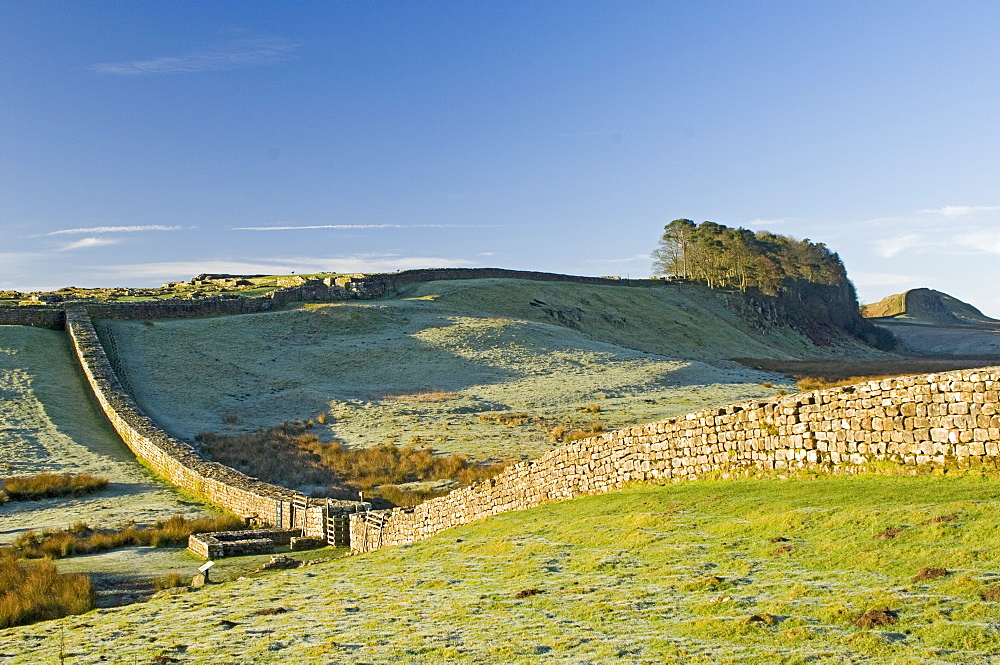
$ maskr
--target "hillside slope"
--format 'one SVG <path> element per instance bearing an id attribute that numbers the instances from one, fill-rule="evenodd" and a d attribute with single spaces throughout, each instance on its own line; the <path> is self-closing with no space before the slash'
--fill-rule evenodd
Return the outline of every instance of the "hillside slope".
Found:
<path id="1" fill-rule="evenodd" d="M 28 502 L 10 502 L 0 506 L 0 542 L 12 541 L 21 531 L 31 528 L 62 528 L 73 521 L 84 520 L 109 525 L 132 520 L 143 522 L 166 518 L 175 513 L 198 516 L 205 509 L 200 505 L 186 501 L 170 486 L 154 478 L 148 471 L 137 464 L 134 456 L 111 428 L 91 397 L 64 333 L 23 326 L 0 326 L 0 476 L 25 475 L 41 472 L 88 472 L 108 478 L 111 484 L 107 490 L 88 496 Z"/>
<path id="2" fill-rule="evenodd" d="M 901 343 L 905 350 L 924 355 L 955 356 L 980 356 L 991 358 L 1000 355 L 1000 321 L 986 316 L 977 308 L 947 294 L 927 288 L 921 288 L 889 296 L 876 303 L 864 306 L 862 311 L 877 327 L 890 331 Z"/>
<path id="3" fill-rule="evenodd" d="M 327 423 L 316 427 L 320 436 L 362 446 L 385 442 L 432 445 L 436 451 L 466 453 L 476 458 L 535 456 L 557 444 L 545 438 L 546 430 L 559 422 L 587 423 L 599 419 L 607 428 L 662 418 L 700 408 L 774 393 L 760 383 L 776 379 L 721 360 L 738 356 L 783 358 L 880 355 L 845 335 L 839 344 L 821 347 L 787 325 L 747 323 L 727 300 L 735 296 L 690 285 L 636 288 L 500 279 L 431 282 L 409 285 L 393 299 L 305 306 L 289 310 L 240 316 L 147 322 L 102 321 L 97 326 L 109 349 L 116 350 L 120 369 L 142 407 L 172 433 L 189 440 L 203 431 L 240 432 L 326 413 Z M 529 421 L 516 426 L 488 420 L 489 413 L 525 413 Z"/>
<path id="4" fill-rule="evenodd" d="M 986 316 L 977 308 L 948 294 L 927 288 L 920 288 L 888 296 L 879 302 L 862 306 L 862 311 L 865 316 L 871 318 L 897 317 L 910 319 L 916 322 L 939 324 L 998 324 L 1000 321 Z"/>
<path id="5" fill-rule="evenodd" d="M 13 664 L 66 663 L 135 662 L 246 663 L 805 663 L 996 663 L 1000 649 L 997 602 L 979 597 L 997 584 L 1000 567 L 1000 501 L 994 481 L 977 477 L 911 476 L 849 476 L 808 480 L 706 481 L 654 486 L 554 503 L 456 528 L 419 543 L 157 598 L 146 603 L 0 631 L 0 662 Z M 891 610 L 893 625 L 857 626 L 852 622 L 867 610 Z M 946 576 L 928 581 L 912 580 L 924 566 L 947 569 Z"/>

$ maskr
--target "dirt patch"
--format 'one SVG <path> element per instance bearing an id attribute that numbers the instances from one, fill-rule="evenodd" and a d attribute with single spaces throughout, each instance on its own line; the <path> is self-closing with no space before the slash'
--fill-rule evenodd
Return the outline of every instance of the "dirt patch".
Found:
<path id="1" fill-rule="evenodd" d="M 777 548 L 772 552 L 772 556 L 778 556 L 789 553 L 794 549 L 794 545 L 784 545 Z"/>
<path id="2" fill-rule="evenodd" d="M 785 537 L 781 536 L 770 538 L 768 542 L 773 544 L 776 543 L 782 543 L 789 542 L 789 539 Z"/>
<path id="3" fill-rule="evenodd" d="M 936 567 L 925 567 L 920 570 L 916 576 L 912 580 L 914 583 L 933 580 L 948 575 L 948 571 L 944 568 Z"/>
<path id="4" fill-rule="evenodd" d="M 889 527 L 874 536 L 874 540 L 888 540 L 893 539 L 903 533 L 904 529 L 900 527 Z"/>
<path id="5" fill-rule="evenodd" d="M 982 600 L 995 602 L 1000 600 L 1000 586 L 995 586 L 980 594 L 980 597 Z"/>
<path id="6" fill-rule="evenodd" d="M 530 589 L 525 589 L 518 592 L 514 595 L 514 599 L 521 599 L 540 594 L 545 592 L 541 590 L 536 588 L 528 588 Z"/>
<path id="7" fill-rule="evenodd" d="M 747 620 L 747 623 L 752 623 L 773 626 L 779 623 L 778 617 L 774 615 L 765 613 L 751 615 Z"/>
<path id="8" fill-rule="evenodd" d="M 929 526 L 933 524 L 940 523 L 944 523 L 952 521 L 958 519 L 959 515 L 957 512 L 952 514 L 939 516 L 925 520 L 919 523 L 919 526 Z"/>
<path id="9" fill-rule="evenodd" d="M 279 606 L 278 607 L 263 608 L 250 613 L 255 616 L 272 615 L 284 614 L 291 611 L 287 608 Z"/>
<path id="10" fill-rule="evenodd" d="M 892 625 L 898 622 L 898 613 L 894 610 L 887 608 L 875 609 L 867 611 L 858 617 L 852 622 L 856 627 L 868 629 L 883 626 Z"/>

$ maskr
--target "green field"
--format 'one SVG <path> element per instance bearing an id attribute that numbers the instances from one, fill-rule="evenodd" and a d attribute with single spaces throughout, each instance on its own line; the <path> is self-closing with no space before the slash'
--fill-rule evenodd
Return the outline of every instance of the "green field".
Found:
<path id="1" fill-rule="evenodd" d="M 979 597 L 1000 583 L 1000 487 L 993 478 L 929 476 L 858 476 L 797 480 L 698 481 L 668 486 L 638 486 L 626 491 L 551 504 L 453 529 L 426 541 L 286 572 L 273 573 L 126 607 L 0 632 L 0 663 L 56 662 L 62 638 L 69 663 L 127 662 L 274 663 L 536 663 L 985 663 L 1000 662 L 1000 602 Z M 898 622 L 874 627 L 856 627 L 853 620 L 871 609 L 890 609 Z M 923 567 L 944 567 L 946 576 L 927 581 L 912 580 Z M 898 529 L 894 538 L 879 537 L 889 529 Z"/>
<path id="2" fill-rule="evenodd" d="M 726 307 L 725 296 L 697 287 L 630 288 L 496 279 L 424 283 L 408 287 L 394 298 L 375 301 L 301 306 L 281 311 L 239 316 L 155 321 L 103 321 L 97 326 L 107 346 L 116 350 L 129 385 L 142 407 L 168 431 L 189 441 L 202 432 L 236 433 L 326 414 L 328 422 L 315 430 L 321 437 L 360 447 L 385 442 L 431 446 L 438 452 L 460 452 L 476 459 L 535 457 L 557 444 L 545 434 L 559 422 L 583 426 L 598 420 L 608 429 L 667 417 L 706 407 L 773 394 L 781 379 L 724 360 L 733 357 L 868 357 L 879 353 L 863 347 L 820 349 L 787 327 L 755 332 Z M 489 413 L 526 413 L 530 421 L 516 426 L 489 419 Z"/>
<path id="3" fill-rule="evenodd" d="M 0 326 L 0 477 L 32 474 L 40 472 L 85 472 L 110 479 L 109 489 L 87 496 L 6 503 L 0 507 L 0 542 L 10 541 L 20 532 L 29 528 L 61 528 L 79 520 L 110 526 L 125 521 L 150 522 L 177 513 L 193 516 L 204 512 L 204 506 L 184 499 L 168 485 L 159 481 L 137 463 L 134 456 L 109 425 L 89 392 L 65 334 L 61 332 L 23 326 Z"/>

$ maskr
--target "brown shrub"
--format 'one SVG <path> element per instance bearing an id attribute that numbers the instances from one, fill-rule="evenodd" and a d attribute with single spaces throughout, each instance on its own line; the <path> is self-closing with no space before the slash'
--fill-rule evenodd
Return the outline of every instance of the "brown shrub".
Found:
<path id="1" fill-rule="evenodd" d="M 108 479 L 85 473 L 74 474 L 70 473 L 57 474 L 53 473 L 41 473 L 32 475 L 3 478 L 2 485 L 3 492 L 12 500 L 39 500 L 45 498 L 72 496 L 78 496 L 103 490 L 108 486 Z"/>
<path id="2" fill-rule="evenodd" d="M 230 515 L 225 516 L 188 519 L 180 515 L 175 515 L 165 521 L 161 521 L 150 527 L 140 528 L 133 525 L 118 529 L 93 529 L 81 521 L 64 530 L 54 530 L 41 532 L 29 531 L 18 536 L 13 543 L 14 553 L 27 558 L 60 558 L 81 554 L 88 554 L 116 548 L 141 545 L 157 547 L 184 546 L 190 534 L 239 529 L 245 526 L 242 518 Z"/>
<path id="3" fill-rule="evenodd" d="M 292 422 L 254 433 L 231 436 L 208 433 L 197 435 L 202 451 L 211 459 L 236 468 L 265 481 L 287 486 L 309 484 L 330 487 L 333 495 L 356 499 L 358 489 L 369 491 L 372 487 L 430 480 L 450 479 L 463 486 L 492 478 L 506 466 L 506 462 L 478 463 L 458 454 L 436 455 L 430 447 L 383 444 L 366 448 L 350 449 L 338 442 L 325 442 L 309 431 L 307 424 Z M 379 492 L 389 501 L 400 500 L 394 505 L 412 505 L 442 492 L 403 492 L 389 488 L 380 488 Z"/>
<path id="4" fill-rule="evenodd" d="M 78 574 L 66 575 L 60 574 L 52 562 L 21 563 L 8 554 L 0 554 L 0 629 L 56 618 L 72 614 L 80 614 L 93 609 L 95 598 L 90 580 L 87 576 Z"/>

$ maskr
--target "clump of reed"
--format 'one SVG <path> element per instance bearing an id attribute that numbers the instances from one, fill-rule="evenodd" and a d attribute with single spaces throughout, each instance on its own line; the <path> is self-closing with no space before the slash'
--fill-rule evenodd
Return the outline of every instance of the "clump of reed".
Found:
<path id="1" fill-rule="evenodd" d="M 185 579 L 182 575 L 176 572 L 170 572 L 168 574 L 155 578 L 153 582 L 154 589 L 157 591 L 179 587 L 187 586 Z"/>
<path id="2" fill-rule="evenodd" d="M 108 486 L 108 479 L 87 473 L 40 473 L 31 475 L 7 477 L 0 482 L 0 490 L 10 500 L 37 500 L 54 497 L 78 496 L 103 490 Z"/>
<path id="3" fill-rule="evenodd" d="M 13 554 L 0 551 L 0 629 L 87 612 L 95 607 L 95 594 L 88 576 L 77 574 L 60 574 L 50 561 L 30 562 L 19 561 Z"/>
<path id="4" fill-rule="evenodd" d="M 386 443 L 365 448 L 350 449 L 335 441 L 322 441 L 310 430 L 315 423 L 295 421 L 255 432 L 230 436 L 209 432 L 199 434 L 196 438 L 203 453 L 211 459 L 236 468 L 260 479 L 282 485 L 320 485 L 332 488 L 330 494 L 355 497 L 360 489 L 371 497 L 373 488 L 421 481 L 450 479 L 463 486 L 491 478 L 506 466 L 506 462 L 476 462 L 457 454 L 443 455 L 435 454 L 432 448 L 416 445 L 398 446 Z M 431 496 L 441 495 L 440 491 L 410 492 L 383 487 L 384 498 L 396 505 L 411 505 Z"/>
<path id="5" fill-rule="evenodd" d="M 185 546 L 190 535 L 197 533 L 232 530 L 245 527 L 243 520 L 235 515 L 189 519 L 181 515 L 176 515 L 147 527 L 129 525 L 122 528 L 108 529 L 94 528 L 83 522 L 76 523 L 64 530 L 27 531 L 16 538 L 12 545 L 15 555 L 27 558 L 46 558 L 53 559 L 82 554 L 88 554 L 128 546 L 178 547 Z"/>

